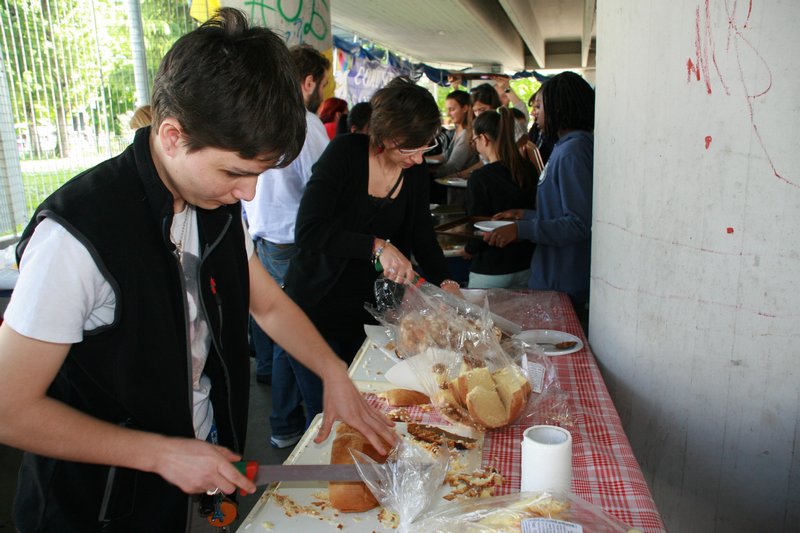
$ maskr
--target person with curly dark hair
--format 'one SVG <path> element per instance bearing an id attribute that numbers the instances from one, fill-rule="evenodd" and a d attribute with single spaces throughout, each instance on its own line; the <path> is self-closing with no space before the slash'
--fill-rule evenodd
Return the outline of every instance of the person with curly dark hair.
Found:
<path id="1" fill-rule="evenodd" d="M 580 75 L 568 71 L 551 78 L 541 87 L 542 107 L 538 110 L 537 121 L 543 128 L 543 134 L 556 140 L 552 153 L 539 179 L 536 210 L 513 209 L 497 213 L 493 218 L 515 220 L 514 224 L 499 228 L 483 237 L 490 245 L 504 247 L 519 239 L 532 241 L 536 246 L 531 263 L 531 275 L 527 286 L 533 289 L 562 291 L 569 295 L 579 315 L 585 323 L 587 305 L 589 300 L 592 206 L 593 160 L 593 135 L 595 102 L 593 89 Z"/>

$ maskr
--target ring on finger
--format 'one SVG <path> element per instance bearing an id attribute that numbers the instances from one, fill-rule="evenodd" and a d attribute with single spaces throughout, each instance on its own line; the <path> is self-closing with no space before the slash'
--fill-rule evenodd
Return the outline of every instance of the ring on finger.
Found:
<path id="1" fill-rule="evenodd" d="M 219 487 L 214 487 L 216 488 L 206 491 L 206 494 L 210 496 L 213 496 L 219 493 L 220 491 Z"/>

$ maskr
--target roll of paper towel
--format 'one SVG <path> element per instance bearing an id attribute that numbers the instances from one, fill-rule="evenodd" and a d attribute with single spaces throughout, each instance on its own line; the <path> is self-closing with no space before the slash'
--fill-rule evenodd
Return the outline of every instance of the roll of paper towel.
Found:
<path id="1" fill-rule="evenodd" d="M 521 491 L 541 491 L 551 489 L 556 490 L 569 491 L 571 486 L 572 470 L 572 438 L 570 432 L 557 426 L 537 425 L 524 430 L 522 444 L 521 477 Z"/>

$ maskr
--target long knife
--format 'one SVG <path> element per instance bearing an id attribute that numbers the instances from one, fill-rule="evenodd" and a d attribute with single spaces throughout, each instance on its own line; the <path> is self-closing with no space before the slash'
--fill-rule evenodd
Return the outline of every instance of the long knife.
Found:
<path id="1" fill-rule="evenodd" d="M 356 465 L 352 464 L 276 465 L 260 465 L 255 461 L 242 461 L 234 463 L 235 467 L 258 486 L 280 481 L 361 481 Z"/>

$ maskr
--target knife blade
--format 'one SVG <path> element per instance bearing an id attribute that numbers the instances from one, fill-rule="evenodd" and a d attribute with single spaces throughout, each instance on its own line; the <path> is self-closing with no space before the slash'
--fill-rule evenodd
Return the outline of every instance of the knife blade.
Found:
<path id="1" fill-rule="evenodd" d="M 362 481 L 355 464 L 274 465 L 260 465 L 254 461 L 241 461 L 234 464 L 241 472 L 258 486 L 280 481 Z"/>

